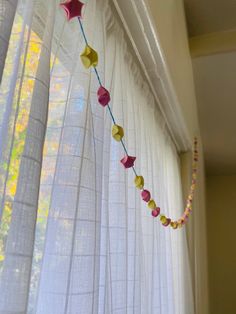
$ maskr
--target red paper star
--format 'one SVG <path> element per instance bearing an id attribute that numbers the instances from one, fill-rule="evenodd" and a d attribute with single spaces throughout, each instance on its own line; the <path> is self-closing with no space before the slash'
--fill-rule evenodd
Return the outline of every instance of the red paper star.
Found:
<path id="1" fill-rule="evenodd" d="M 81 17 L 82 13 L 82 9 L 84 5 L 83 3 L 78 0 L 70 0 L 60 4 L 61 7 L 65 10 L 66 14 L 68 20 L 70 20 L 75 17 Z"/>
<path id="2" fill-rule="evenodd" d="M 171 223 L 171 219 L 169 218 L 167 218 L 166 222 L 162 225 L 166 227 Z"/>
<path id="3" fill-rule="evenodd" d="M 98 97 L 98 101 L 103 107 L 107 106 L 110 101 L 110 95 L 108 90 L 107 90 L 102 86 L 101 85 L 97 92 Z"/>
<path id="4" fill-rule="evenodd" d="M 143 190 L 141 193 L 142 198 L 145 202 L 149 202 L 151 198 L 151 195 L 149 191 L 147 190 Z"/>
<path id="5" fill-rule="evenodd" d="M 119 161 L 123 164 L 125 168 L 130 168 L 134 166 L 134 162 L 136 159 L 136 157 L 134 157 L 126 155 L 126 156 Z"/>
<path id="6" fill-rule="evenodd" d="M 156 209 L 152 210 L 152 215 L 153 217 L 157 217 L 160 213 L 160 209 L 158 206 Z"/>

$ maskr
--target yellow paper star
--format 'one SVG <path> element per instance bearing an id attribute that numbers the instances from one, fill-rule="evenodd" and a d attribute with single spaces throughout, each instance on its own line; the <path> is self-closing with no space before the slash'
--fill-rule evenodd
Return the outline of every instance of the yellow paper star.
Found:
<path id="1" fill-rule="evenodd" d="M 148 207 L 151 209 L 155 209 L 157 207 L 155 201 L 151 199 L 148 203 Z"/>
<path id="2" fill-rule="evenodd" d="M 160 222 L 161 220 L 162 224 L 164 224 L 168 221 L 167 220 L 166 216 L 162 215 L 160 217 Z"/>
<path id="3" fill-rule="evenodd" d="M 134 181 L 135 185 L 138 189 L 142 189 L 144 185 L 144 178 L 141 176 L 136 176 Z"/>
<path id="4" fill-rule="evenodd" d="M 80 55 L 81 59 L 82 62 L 85 68 L 87 68 L 92 67 L 90 66 L 96 67 L 98 63 L 98 55 L 96 51 L 88 45 L 87 44 L 82 54 Z"/>
<path id="5" fill-rule="evenodd" d="M 112 130 L 112 135 L 115 140 L 119 142 L 123 138 L 124 134 L 124 131 L 122 127 L 118 125 L 114 124 L 116 125 L 113 125 Z"/>

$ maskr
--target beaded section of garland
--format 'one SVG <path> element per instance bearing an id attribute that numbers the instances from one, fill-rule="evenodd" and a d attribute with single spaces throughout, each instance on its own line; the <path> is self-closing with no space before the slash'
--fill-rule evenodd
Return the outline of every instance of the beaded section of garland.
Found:
<path id="1" fill-rule="evenodd" d="M 109 103 L 111 99 L 109 91 L 102 85 L 100 77 L 96 67 L 98 63 L 98 54 L 89 44 L 81 20 L 81 11 L 84 4 L 78 0 L 70 0 L 59 5 L 63 8 L 66 14 L 67 20 L 69 20 L 77 16 L 83 37 L 85 41 L 85 46 L 84 50 L 81 54 L 81 61 L 86 69 L 87 68 L 91 67 L 93 68 L 99 84 L 99 88 L 97 93 L 98 99 L 98 103 L 102 106 L 107 108 L 113 122 L 112 135 L 115 140 L 120 142 L 126 155 L 120 161 L 123 165 L 125 169 L 132 168 L 135 176 L 134 183 L 137 189 L 141 190 L 141 197 L 144 202 L 146 202 L 152 216 L 155 218 L 159 216 L 161 224 L 165 227 L 169 226 L 174 229 L 180 228 L 187 223 L 190 214 L 192 210 L 194 193 L 195 192 L 197 176 L 198 148 L 198 142 L 196 137 L 194 138 L 192 172 L 192 177 L 190 189 L 183 215 L 177 220 L 173 220 L 162 213 L 161 209 L 156 203 L 154 199 L 152 199 L 151 194 L 147 189 L 144 189 L 144 179 L 141 175 L 137 175 L 134 165 L 136 158 L 135 156 L 129 156 L 125 143 L 123 140 L 124 132 L 121 126 L 117 125 Z"/>

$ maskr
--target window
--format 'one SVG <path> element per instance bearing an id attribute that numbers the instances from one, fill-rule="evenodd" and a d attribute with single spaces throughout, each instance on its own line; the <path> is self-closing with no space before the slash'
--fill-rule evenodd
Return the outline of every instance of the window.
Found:
<path id="1" fill-rule="evenodd" d="M 139 191 L 133 186 L 134 174 L 121 167 L 120 160 L 124 154 L 122 146 L 112 140 L 110 133 L 112 122 L 107 111 L 96 102 L 98 85 L 94 73 L 82 67 L 79 56 L 84 47 L 77 20 L 66 23 L 63 13 L 54 1 L 44 2 L 43 0 L 31 5 L 20 1 L 14 23 L 3 75 L 1 95 L 1 130 L 4 143 L 1 164 L 3 182 L 1 186 L 1 197 L 4 208 L 1 224 L 1 247 L 0 312 L 56 314 L 67 313 L 172 313 L 189 314 L 193 312 L 191 287 L 186 250 L 185 233 L 161 228 L 158 219 L 154 220 L 146 206 L 141 201 Z M 92 45 L 99 53 L 98 71 L 105 86 L 111 91 L 112 99 L 111 106 L 118 124 L 124 126 L 126 142 L 130 155 L 137 157 L 136 170 L 145 177 L 145 184 L 166 214 L 178 218 L 182 208 L 181 186 L 178 156 L 150 90 L 128 45 L 122 26 L 106 2 L 91 0 L 85 8 L 84 26 Z"/>

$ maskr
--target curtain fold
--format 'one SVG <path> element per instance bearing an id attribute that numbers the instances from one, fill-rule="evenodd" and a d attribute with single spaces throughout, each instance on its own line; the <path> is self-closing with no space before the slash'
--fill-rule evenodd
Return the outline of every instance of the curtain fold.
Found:
<path id="1" fill-rule="evenodd" d="M 1 0 L 0 3 L 0 84 L 2 80 L 2 75 L 5 63 L 6 56 L 8 48 L 9 39 L 11 34 L 12 26 L 14 19 L 18 0 Z"/>
<path id="2" fill-rule="evenodd" d="M 134 187 L 134 174 L 121 167 L 120 159 L 125 155 L 122 146 L 111 138 L 112 121 L 107 110 L 97 103 L 98 82 L 93 70 L 86 70 L 82 67 L 79 56 L 85 45 L 76 18 L 68 23 L 56 0 L 38 0 L 26 2 L 19 1 L 7 56 L 9 60 L 14 56 L 10 71 L 5 64 L 0 98 L 9 100 L 1 114 L 1 134 L 5 133 L 4 124 L 9 126 L 1 167 L 6 179 L 1 187 L 3 214 L 0 229 L 0 313 L 52 314 L 139 313 L 194 314 L 192 283 L 190 273 L 185 229 L 176 231 L 161 226 L 158 220 L 152 217 L 150 211 L 140 198 L 140 192 Z M 145 177 L 145 184 L 167 216 L 178 218 L 183 210 L 179 157 L 168 133 L 164 122 L 128 42 L 122 26 L 109 2 L 104 0 L 90 0 L 85 7 L 83 22 L 90 44 L 99 54 L 98 72 L 105 87 L 111 91 L 111 108 L 118 124 L 124 127 L 126 144 L 130 155 L 137 157 L 136 170 Z M 18 19 L 20 24 L 20 32 L 16 29 Z M 16 32 L 18 41 L 13 39 Z"/>
<path id="3" fill-rule="evenodd" d="M 2 70 L 4 69 L 5 59 L 7 64 L 11 63 L 12 67 L 7 71 L 7 75 L 4 76 L 5 81 L 2 82 L 2 96 L 5 91 L 5 104 L 2 103 L 2 110 L 0 140 L 0 156 L 1 166 L 0 171 L 1 175 L 0 182 L 0 200 L 1 204 L 0 209 L 0 218 L 2 218 L 2 213 L 4 205 L 8 178 L 9 174 L 10 160 L 14 143 L 15 126 L 19 111 L 21 94 L 21 88 L 23 84 L 28 46 L 29 46 L 30 31 L 26 29 L 26 25 L 32 25 L 32 18 L 33 4 L 28 1 L 27 4 L 28 9 L 23 11 L 23 21 L 20 25 L 21 29 L 20 35 L 17 39 L 17 43 L 15 55 L 11 52 L 10 55 L 7 59 L 7 55 L 8 42 L 7 42 L 6 50 L 3 55 L 2 66 Z M 16 3 L 15 1 L 14 12 L 11 10 L 11 23 L 7 28 L 9 33 L 8 36 L 8 41 L 10 37 L 12 29 L 12 25 L 15 14 L 16 7 Z M 13 10 L 11 2 L 5 1 L 11 8 Z M 14 71 L 12 75 L 10 75 L 10 70 Z M 23 60 L 22 65 L 20 61 L 23 56 Z M 26 45 L 24 42 L 25 38 L 27 38 Z M 13 50 L 11 46 L 9 50 Z M 4 167 L 1 165 L 7 165 Z"/>
<path id="4" fill-rule="evenodd" d="M 19 174 L 16 191 L 12 207 L 12 213 L 11 222 L 6 243 L 5 256 L 0 284 L 0 313 L 26 313 L 28 301 L 31 272 L 35 234 L 35 230 L 37 215 L 41 168 L 43 147 L 46 129 L 48 109 L 50 78 L 50 67 L 51 43 L 54 24 L 55 2 L 51 2 L 48 8 L 48 13 L 45 19 L 45 27 L 42 47 L 39 58 L 32 98 L 29 114 L 26 134 L 24 147 L 20 163 Z"/>

